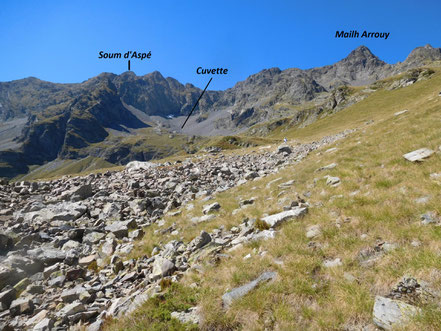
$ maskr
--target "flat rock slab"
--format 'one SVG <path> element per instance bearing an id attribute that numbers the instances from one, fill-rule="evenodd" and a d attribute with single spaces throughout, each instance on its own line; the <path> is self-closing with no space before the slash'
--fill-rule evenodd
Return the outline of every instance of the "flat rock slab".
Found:
<path id="1" fill-rule="evenodd" d="M 390 330 L 406 323 L 409 318 L 415 316 L 420 310 L 416 307 L 403 302 L 398 300 L 395 300 L 379 296 L 376 296 L 373 311 L 373 322 L 378 326 L 386 330 Z"/>
<path id="2" fill-rule="evenodd" d="M 434 152 L 433 150 L 426 148 L 422 148 L 417 150 L 416 150 L 403 155 L 404 158 L 409 161 L 413 162 L 417 162 L 423 161 L 423 159 L 430 157 Z"/>
<path id="3" fill-rule="evenodd" d="M 125 168 L 128 172 L 132 172 L 140 170 L 147 170 L 153 168 L 155 168 L 159 165 L 151 162 L 132 161 L 127 164 Z"/>
<path id="4" fill-rule="evenodd" d="M 277 272 L 264 272 L 256 279 L 240 287 L 236 288 L 229 292 L 225 293 L 222 297 L 223 304 L 225 308 L 228 308 L 232 302 L 244 296 L 259 285 L 261 283 L 267 281 L 273 280 L 277 276 Z"/>
<path id="5" fill-rule="evenodd" d="M 284 222 L 290 219 L 295 218 L 302 216 L 307 213 L 307 208 L 305 207 L 295 207 L 293 209 L 276 214 L 264 217 L 262 220 L 263 221 L 271 227 L 275 227 Z"/>
<path id="6" fill-rule="evenodd" d="M 401 110 L 403 111 L 399 111 L 395 113 L 394 112 L 394 116 L 399 116 L 400 115 L 408 112 L 408 110 Z"/>
<path id="7" fill-rule="evenodd" d="M 75 220 L 82 216 L 87 211 L 87 207 L 80 203 L 62 202 L 57 204 L 48 206 L 38 211 L 25 213 L 20 212 L 16 213 L 16 220 L 23 220 L 27 222 L 31 222 L 38 219 L 42 220 L 57 221 L 70 221 Z"/>

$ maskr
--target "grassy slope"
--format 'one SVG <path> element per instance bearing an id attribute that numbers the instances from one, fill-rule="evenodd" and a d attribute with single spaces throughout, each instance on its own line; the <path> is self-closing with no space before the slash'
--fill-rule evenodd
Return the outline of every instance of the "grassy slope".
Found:
<path id="1" fill-rule="evenodd" d="M 115 165 L 99 158 L 92 157 L 88 157 L 77 160 L 56 160 L 48 163 L 42 166 L 31 168 L 31 170 L 28 174 L 14 178 L 14 180 L 34 180 L 44 178 L 48 179 L 60 177 L 64 175 L 79 175 L 86 174 L 98 171 L 104 171 L 110 168 L 114 168 Z"/>
<path id="2" fill-rule="evenodd" d="M 283 225 L 276 240 L 250 244 L 229 253 L 230 257 L 213 266 L 207 265 L 203 274 L 191 273 L 184 278 L 183 285 L 198 282 L 198 297 L 204 313 L 203 329 L 241 328 L 247 330 L 270 328 L 286 330 L 301 329 L 340 329 L 346 326 L 359 326 L 371 323 L 374 295 L 385 295 L 403 275 L 410 274 L 427 281 L 437 290 L 441 290 L 441 260 L 438 255 L 441 249 L 441 228 L 432 225 L 420 226 L 420 214 L 432 210 L 441 215 L 439 183 L 429 179 L 429 174 L 441 170 L 441 155 L 437 153 L 421 164 L 413 164 L 403 159 L 402 154 L 425 146 L 437 150 L 441 143 L 441 99 L 438 95 L 441 84 L 441 75 L 438 71 L 433 78 L 402 89 L 391 91 L 379 91 L 360 103 L 300 130 L 290 130 L 274 136 L 306 141 L 347 129 L 358 128 L 350 137 L 335 144 L 338 149 L 330 153 L 319 151 L 312 153 L 307 159 L 276 174 L 217 195 L 216 199 L 223 207 L 214 221 L 193 227 L 189 220 L 193 216 L 201 216 L 202 201 L 194 201 L 195 208 L 175 217 L 166 217 L 166 226 L 176 221 L 184 240 L 189 240 L 202 229 L 210 230 L 223 224 L 228 228 L 239 223 L 245 217 L 256 217 L 281 211 L 286 199 L 294 199 L 308 190 L 312 196 L 307 199 L 313 206 L 307 216 L 300 220 Z M 234 304 L 227 313 L 222 310 L 220 298 L 225 291 L 248 282 L 266 270 L 276 270 L 280 275 L 275 282 L 262 286 Z M 150 315 L 156 311 L 149 302 L 138 310 L 135 324 L 132 316 L 108 324 L 109 330 L 152 329 Z M 375 246 L 378 240 L 395 243 L 399 248 L 387 254 L 371 267 L 361 267 L 356 257 L 362 249 Z M 441 311 L 437 307 L 425 306 L 422 315 L 409 325 L 409 329 L 439 329 L 441 325 Z M 149 254 L 153 246 L 160 241 L 165 242 L 173 238 L 153 234 L 155 226 L 148 229 L 145 241 L 140 244 L 135 254 Z M 309 248 L 305 234 L 307 227 L 319 223 L 323 233 L 315 240 L 322 247 L 315 250 Z M 231 211 L 238 207 L 238 200 L 253 196 L 258 198 L 255 205 L 232 216 Z M 326 186 L 324 175 L 339 176 L 343 182 L 338 188 Z M 322 267 L 324 259 L 342 258 L 343 265 L 332 269 Z M 296 180 L 296 185 L 282 193 L 277 184 L 292 179 Z M 339 163 L 334 170 L 317 173 L 315 169 L 333 162 Z M 347 281 L 344 276 L 345 271 L 355 277 L 356 281 Z M 398 116 L 392 114 L 407 108 L 409 113 Z M 429 196 L 427 203 L 417 203 L 416 199 Z M 421 246 L 415 247 L 410 244 L 415 240 L 421 241 Z M 267 186 L 270 181 L 280 177 L 280 182 Z M 263 258 L 256 253 L 267 251 Z M 250 252 L 251 259 L 243 259 Z M 374 120 L 373 124 L 365 124 L 369 120 Z"/>

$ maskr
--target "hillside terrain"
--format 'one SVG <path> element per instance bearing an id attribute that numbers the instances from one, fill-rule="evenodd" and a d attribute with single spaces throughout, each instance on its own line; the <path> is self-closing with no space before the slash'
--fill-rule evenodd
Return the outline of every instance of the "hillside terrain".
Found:
<path id="1" fill-rule="evenodd" d="M 1 219 L 3 232 L 0 236 L 0 322 L 5 329 L 167 330 L 330 330 L 374 330 L 378 329 L 439 330 L 441 326 L 440 206 L 441 86 L 440 62 L 434 62 L 396 74 L 407 63 L 380 67 L 391 72 L 371 80 L 373 73 L 351 76 L 354 82 L 368 85 L 337 87 L 325 100 L 333 97 L 336 105 L 328 112 L 311 106 L 293 114 L 249 127 L 243 135 L 196 140 L 191 143 L 202 148 L 195 154 L 182 153 L 156 162 L 130 162 L 124 167 L 41 181 L 1 181 Z M 104 144 L 108 139 L 137 140 L 138 136 L 117 134 L 126 130 L 154 131 L 155 127 L 141 120 L 130 107 L 116 101 L 118 83 L 108 82 L 96 84 L 93 95 L 78 97 L 69 107 L 66 135 L 78 147 L 62 146 L 62 153 L 81 153 L 81 144 Z M 105 127 L 113 125 L 114 135 L 101 141 L 99 135 L 109 130 L 84 133 L 79 129 L 84 118 L 83 109 L 89 109 L 86 119 Z M 91 156 L 80 163 L 47 164 L 59 170 L 58 177 L 69 167 L 78 172 L 91 170 L 99 159 Z M 115 111 L 112 124 L 101 117 L 103 104 L 93 99 L 108 100 Z M 189 143 L 184 135 L 174 133 L 176 150 Z M 421 52 L 433 52 L 427 47 L 409 56 L 411 60 Z M 319 85 L 333 84 L 333 79 L 328 78 Z M 225 95 L 213 96 L 218 104 Z M 282 75 L 275 70 L 264 75 Z M 332 68 L 324 69 L 333 78 Z M 61 111 L 53 116 L 66 116 Z M 49 172 L 38 167 L 34 171 Z M 206 146 L 211 153 L 202 152 Z"/>
<path id="2" fill-rule="evenodd" d="M 123 165 L 132 160 L 146 161 L 166 157 L 183 150 L 190 154 L 208 146 L 212 136 L 243 136 L 251 135 L 262 137 L 282 124 L 307 126 L 318 118 L 338 111 L 367 97 L 374 89 L 360 89 L 360 87 L 397 74 L 407 73 L 401 82 L 390 88 L 397 88 L 430 76 L 430 72 L 417 70 L 426 63 L 441 60 L 441 49 L 428 45 L 414 49 L 403 62 L 391 65 L 382 61 L 363 46 L 352 51 L 347 57 L 332 65 L 304 70 L 293 68 L 282 70 L 278 68 L 266 69 L 224 91 L 207 91 L 200 101 L 196 112 L 182 130 L 182 124 L 201 93 L 200 89 L 190 84 L 182 84 L 170 77 L 164 78 L 158 71 L 142 76 L 137 76 L 132 72 L 126 72 L 120 75 L 105 73 L 79 84 L 57 84 L 29 78 L 0 84 L 0 176 L 11 178 L 25 174 L 37 168 L 53 161 L 57 164 L 70 160 L 82 160 L 90 156 L 101 160 L 96 164 Z"/>

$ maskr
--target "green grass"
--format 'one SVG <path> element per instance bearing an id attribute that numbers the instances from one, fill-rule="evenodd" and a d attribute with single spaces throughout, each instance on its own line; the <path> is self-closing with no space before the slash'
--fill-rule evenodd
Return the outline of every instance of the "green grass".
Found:
<path id="1" fill-rule="evenodd" d="M 83 175 L 95 172 L 103 172 L 109 169 L 121 169 L 119 168 L 115 168 L 115 165 L 99 158 L 91 157 L 85 157 L 87 158 L 76 160 L 57 160 L 48 163 L 42 166 L 35 166 L 31 167 L 31 171 L 25 175 L 17 176 L 13 181 L 24 180 L 35 180 L 44 178 L 47 179 L 59 178 L 65 175 Z"/>
<path id="2" fill-rule="evenodd" d="M 151 330 L 172 330 L 176 331 L 181 330 L 197 330 L 196 326 L 183 324 L 179 321 L 171 317 L 171 312 L 176 311 L 184 311 L 196 304 L 198 296 L 197 290 L 174 283 L 160 294 L 151 298 L 140 307 L 135 313 L 118 320 L 108 320 L 106 323 L 106 330 L 134 331 Z"/>

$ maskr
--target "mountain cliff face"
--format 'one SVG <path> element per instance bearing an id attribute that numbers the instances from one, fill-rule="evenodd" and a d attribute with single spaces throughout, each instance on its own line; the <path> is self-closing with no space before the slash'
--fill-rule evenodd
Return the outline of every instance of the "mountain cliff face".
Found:
<path id="1" fill-rule="evenodd" d="M 342 85 L 365 85 L 386 77 L 392 73 L 392 66 L 382 61 L 377 57 L 365 46 L 360 46 L 349 54 L 347 57 L 332 65 L 306 70 L 311 77 L 327 90 L 330 90 Z"/>
<path id="2" fill-rule="evenodd" d="M 313 100 L 325 92 L 331 93 L 335 89 L 344 85 L 358 86 L 370 84 L 376 81 L 423 65 L 427 62 L 441 60 L 441 49 L 427 45 L 415 49 L 404 62 L 392 65 L 381 60 L 376 56 L 365 46 L 361 46 L 354 50 L 345 58 L 335 64 L 306 70 L 294 69 L 281 70 L 277 68 L 267 69 L 249 77 L 244 81 L 237 83 L 233 88 L 226 90 L 219 100 L 214 105 L 214 109 L 227 108 L 231 114 L 231 126 L 252 125 L 271 118 L 276 111 L 274 105 L 281 104 L 289 106 L 295 106 Z"/>
<path id="3" fill-rule="evenodd" d="M 28 165 L 39 164 L 58 158 L 77 158 L 84 155 L 84 149 L 93 144 L 107 141 L 110 134 L 136 134 L 136 130 L 156 125 L 158 118 L 162 118 L 162 126 L 171 117 L 187 116 L 202 91 L 191 84 L 184 85 L 172 78 L 164 78 L 158 71 L 143 76 L 137 76 L 132 72 L 126 72 L 120 75 L 105 73 L 79 84 L 57 84 L 30 78 L 10 82 L 0 83 L 0 137 L 8 136 L 8 142 L 3 144 L 0 138 L 0 162 L 4 167 L 0 167 L 0 176 L 10 176 L 14 171 L 23 172 Z M 371 53 L 368 48 L 361 46 L 350 53 L 347 57 L 332 65 L 304 70 L 294 68 L 283 70 L 276 68 L 266 69 L 249 77 L 226 91 L 207 91 L 201 99 L 197 110 L 201 115 L 198 120 L 199 125 L 209 125 L 209 121 L 204 121 L 210 114 L 223 112 L 229 115 L 221 117 L 223 127 L 232 131 L 271 119 L 277 116 L 280 108 L 289 109 L 332 96 L 336 88 L 345 85 L 364 85 L 400 72 L 423 65 L 429 61 L 441 60 L 441 50 L 427 45 L 413 50 L 404 62 L 393 65 L 387 64 Z M 119 158 L 118 146 L 112 146 L 112 163 L 131 159 L 130 152 L 124 145 L 124 158 Z M 14 124 L 17 119 L 24 123 L 23 118 L 27 118 L 26 124 Z M 172 129 L 180 130 L 180 126 L 175 125 Z M 17 146 L 11 151 L 11 142 Z"/>

